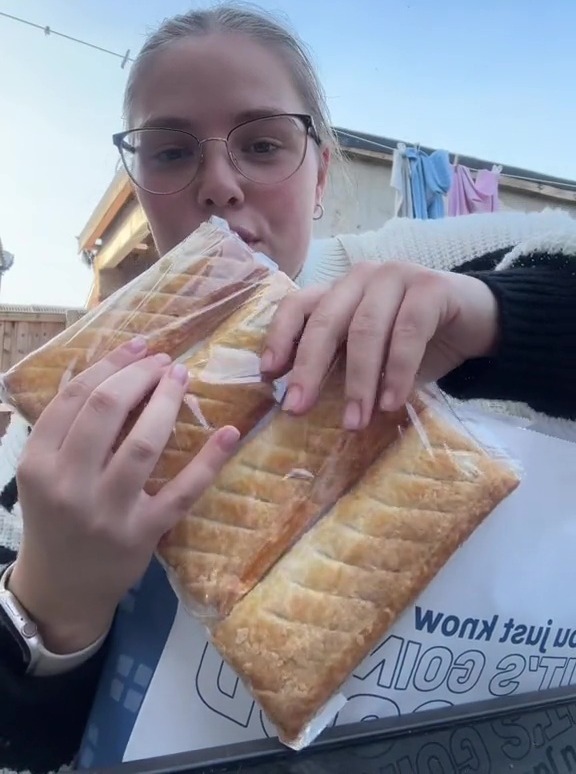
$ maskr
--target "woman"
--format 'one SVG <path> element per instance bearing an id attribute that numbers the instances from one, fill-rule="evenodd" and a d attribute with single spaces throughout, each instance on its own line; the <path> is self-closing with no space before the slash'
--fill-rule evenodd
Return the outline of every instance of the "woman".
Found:
<path id="1" fill-rule="evenodd" d="M 176 480 L 151 499 L 141 489 L 168 437 L 184 393 L 186 376 L 164 358 L 150 358 L 138 338 L 88 370 L 54 400 L 33 429 L 17 472 L 24 529 L 18 556 L 3 582 L 38 627 L 49 668 L 28 670 L 14 638 L 0 628 L 0 764 L 41 771 L 69 762 L 77 750 L 106 652 L 106 640 L 119 600 L 144 574 L 158 539 L 195 500 L 234 450 L 238 432 L 223 427 Z M 168 21 L 148 40 L 132 70 L 126 92 L 126 121 L 132 131 L 116 139 L 151 227 L 159 253 L 165 254 L 210 215 L 224 216 L 249 244 L 273 257 L 282 270 L 298 280 L 309 248 L 313 219 L 320 216 L 329 167 L 335 148 L 322 91 L 305 51 L 293 36 L 264 14 L 224 6 L 210 11 L 195 11 Z M 556 373 L 546 406 L 566 415 L 575 380 L 570 366 L 551 351 L 562 330 L 575 334 L 574 313 L 564 315 L 560 331 L 551 314 L 535 313 L 558 288 L 576 288 L 573 270 L 553 266 L 474 275 L 434 271 L 405 263 L 360 263 L 330 287 L 310 286 L 283 304 L 270 331 L 261 367 L 270 374 L 283 372 L 294 361 L 284 408 L 298 414 L 311 408 L 336 347 L 347 341 L 346 410 L 341 421 L 348 429 L 365 426 L 373 410 L 389 410 L 403 403 L 417 376 L 426 380 L 442 378 L 445 389 L 465 393 L 471 373 L 488 393 L 502 385 L 507 398 L 521 399 L 543 385 L 532 372 L 535 361 Z M 126 415 L 155 386 L 154 395 L 138 424 L 115 455 L 109 452 Z M 513 384 L 512 371 L 526 360 L 521 382 Z M 564 296 L 554 299 L 554 315 L 567 306 Z M 143 443 L 155 453 L 139 456 Z M 537 317 L 539 329 L 525 335 Z"/>

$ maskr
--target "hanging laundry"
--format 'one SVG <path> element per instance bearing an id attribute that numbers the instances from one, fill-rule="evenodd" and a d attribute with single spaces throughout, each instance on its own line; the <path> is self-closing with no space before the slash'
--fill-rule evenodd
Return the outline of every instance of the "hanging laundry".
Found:
<path id="1" fill-rule="evenodd" d="M 500 206 L 498 192 L 501 167 L 493 166 L 492 170 L 478 170 L 475 180 L 470 169 L 462 165 L 456 164 L 453 169 L 454 175 L 454 180 L 448 196 L 448 216 L 454 216 L 478 213 L 488 213 L 498 211 Z"/>
<path id="2" fill-rule="evenodd" d="M 421 219 L 431 219 L 440 218 L 445 215 L 444 195 L 451 189 L 453 175 L 448 153 L 442 150 L 433 151 L 430 155 L 419 149 L 413 148 L 407 148 L 405 154 L 410 162 L 412 197 L 414 216 Z"/>
<path id="3" fill-rule="evenodd" d="M 397 217 L 404 217 L 413 218 L 414 214 L 412 200 L 412 192 L 410 163 L 406 155 L 406 145 L 403 143 L 398 143 L 396 148 L 393 152 L 393 159 L 391 177 L 391 187 L 395 189 L 395 198 L 394 215 Z"/>

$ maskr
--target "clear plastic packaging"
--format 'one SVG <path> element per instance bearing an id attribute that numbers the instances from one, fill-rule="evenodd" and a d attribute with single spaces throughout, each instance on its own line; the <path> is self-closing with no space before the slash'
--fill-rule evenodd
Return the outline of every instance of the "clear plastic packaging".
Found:
<path id="1" fill-rule="evenodd" d="M 518 472 L 505 455 L 481 447 L 463 428 L 437 396 L 415 393 L 407 405 L 395 413 L 376 412 L 368 428 L 354 433 L 342 429 L 345 369 L 341 359 L 332 366 L 315 407 L 303 417 L 291 416 L 281 410 L 282 384 L 263 381 L 258 367 L 266 330 L 279 301 L 296 286 L 264 258 L 255 255 L 222 224 L 205 224 L 164 259 L 2 377 L 4 398 L 33 423 L 63 383 L 134 333 L 147 335 L 152 351 L 166 351 L 189 367 L 189 387 L 174 432 L 146 487 L 153 495 L 188 463 L 214 429 L 230 423 L 239 427 L 244 441 L 213 484 L 158 546 L 158 554 L 181 601 L 205 626 L 216 648 L 242 679 L 278 730 L 280 740 L 297 750 L 309 743 L 329 722 L 345 701 L 338 693 L 344 681 L 479 524 L 519 484 Z"/>
<path id="2" fill-rule="evenodd" d="M 21 360 L 2 376 L 2 398 L 32 424 L 64 384 L 118 346 L 139 334 L 147 338 L 149 353 L 166 352 L 175 359 L 186 361 L 218 326 L 235 312 L 240 313 L 250 299 L 256 302 L 246 312 L 255 317 L 261 307 L 269 315 L 272 304 L 294 287 L 287 277 L 270 269 L 272 264 L 255 255 L 243 241 L 215 219 L 203 224 L 184 241 L 142 274 L 138 276 L 61 333 Z"/>
<path id="3" fill-rule="evenodd" d="M 475 441 L 437 395 L 416 394 L 401 416 L 376 415 L 371 426 L 387 427 L 385 447 L 366 465 L 354 482 L 317 513 L 296 541 L 232 608 L 224 619 L 210 623 L 211 639 L 223 657 L 242 678 L 277 729 L 281 740 L 294 749 L 302 749 L 327 725 L 341 706 L 341 687 L 357 666 L 379 643 L 398 618 L 436 576 L 458 548 L 520 481 L 520 471 L 501 449 L 488 450 Z M 335 449 L 325 452 L 333 471 L 338 468 L 338 453 Z M 290 507 L 282 509 L 281 522 Z M 347 460 L 347 448 L 340 460 Z"/>

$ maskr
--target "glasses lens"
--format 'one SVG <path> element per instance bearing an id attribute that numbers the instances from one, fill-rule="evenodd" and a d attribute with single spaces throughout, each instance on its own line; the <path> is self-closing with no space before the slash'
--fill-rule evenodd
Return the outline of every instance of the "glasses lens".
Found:
<path id="1" fill-rule="evenodd" d="M 200 160 L 200 150 L 198 141 L 190 135 L 178 130 L 152 128 L 135 130 L 127 134 L 122 141 L 121 150 L 122 158 L 128 172 L 136 184 L 149 192 L 165 194 L 175 192 L 187 186 L 196 174 Z"/>
<path id="2" fill-rule="evenodd" d="M 248 178 L 256 182 L 267 183 L 281 182 L 296 172 L 302 163 L 305 155 L 307 142 L 307 129 L 300 120 L 289 116 L 274 116 L 255 120 L 237 127 L 231 133 L 228 139 L 230 154 L 239 171 Z"/>

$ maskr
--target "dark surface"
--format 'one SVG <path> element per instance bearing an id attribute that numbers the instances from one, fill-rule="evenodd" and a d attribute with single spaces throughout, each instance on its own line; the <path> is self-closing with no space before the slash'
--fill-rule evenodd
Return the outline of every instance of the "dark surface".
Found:
<path id="1" fill-rule="evenodd" d="M 508 772 L 519 774 L 566 774 L 576 771 L 576 686 L 559 689 L 391 719 L 367 722 L 328 731 L 305 752 L 295 753 L 270 740 L 256 742 L 132 763 L 96 772 L 111 774 L 186 772 L 254 774 L 497 774 Z"/>

